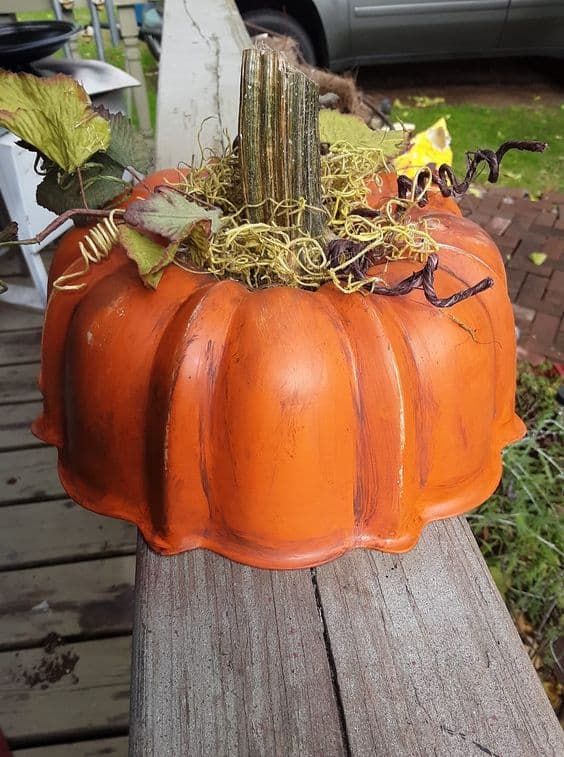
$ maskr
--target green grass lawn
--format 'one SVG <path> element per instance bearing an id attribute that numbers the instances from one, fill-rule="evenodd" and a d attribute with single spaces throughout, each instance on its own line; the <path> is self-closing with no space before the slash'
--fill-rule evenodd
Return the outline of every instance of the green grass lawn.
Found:
<path id="1" fill-rule="evenodd" d="M 471 526 L 498 587 L 502 593 L 556 710 L 561 710 L 564 700 L 564 686 L 558 681 L 555 645 L 564 634 L 564 585 L 562 581 L 562 568 L 564 557 L 564 531 L 562 490 L 564 479 L 564 410 L 556 403 L 556 395 L 562 379 L 550 364 L 534 367 L 522 363 L 519 368 L 517 395 L 517 411 L 528 426 L 526 438 L 509 447 L 504 453 L 504 474 L 497 491 L 483 506 L 469 516 Z"/>
<path id="2" fill-rule="evenodd" d="M 446 102 L 418 108 L 408 97 L 405 101 L 395 103 L 393 118 L 408 123 L 414 123 L 418 131 L 427 128 L 443 115 L 446 119 L 451 136 L 454 155 L 454 167 L 457 174 L 463 175 L 465 167 L 465 152 L 479 148 L 496 149 L 503 141 L 527 139 L 546 141 L 550 148 L 542 155 L 512 152 L 504 158 L 499 184 L 512 187 L 523 187 L 535 196 L 550 190 L 564 191 L 564 106 L 544 106 L 533 104 L 525 106 L 496 107 L 468 104 L 451 105 Z M 486 181 L 483 173 L 479 180 Z"/>

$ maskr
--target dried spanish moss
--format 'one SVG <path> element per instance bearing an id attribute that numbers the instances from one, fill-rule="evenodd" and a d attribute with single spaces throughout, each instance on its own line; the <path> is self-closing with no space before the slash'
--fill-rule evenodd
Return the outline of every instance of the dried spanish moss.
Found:
<path id="1" fill-rule="evenodd" d="M 499 176 L 500 163 L 507 152 L 513 150 L 536 152 L 542 152 L 547 148 L 547 143 L 536 141 L 507 141 L 500 146 L 497 151 L 483 149 L 467 153 L 467 169 L 463 180 L 459 182 L 451 166 L 443 163 L 437 170 L 427 169 L 420 170 L 413 181 L 404 175 L 398 176 L 398 196 L 403 199 L 413 196 L 417 196 L 419 205 L 424 206 L 428 201 L 427 190 L 431 183 L 436 185 L 444 197 L 454 196 L 459 197 L 465 194 L 482 164 L 486 164 L 489 170 L 488 179 L 489 183 L 497 183 Z"/>
<path id="2" fill-rule="evenodd" d="M 381 181 L 378 174 L 382 171 L 389 170 L 384 151 L 378 147 L 354 146 L 342 140 L 326 146 L 321 152 L 321 182 L 324 206 L 328 214 L 328 227 L 337 234 L 349 215 L 365 205 L 369 191 L 367 183 L 371 178 L 378 185 Z"/>

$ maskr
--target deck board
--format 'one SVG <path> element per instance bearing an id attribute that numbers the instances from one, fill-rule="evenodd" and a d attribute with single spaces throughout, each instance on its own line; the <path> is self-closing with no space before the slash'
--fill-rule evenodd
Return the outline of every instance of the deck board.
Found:
<path id="1" fill-rule="evenodd" d="M 17 307 L 5 304 L 0 301 L 0 331 L 4 332 L 12 330 L 18 330 L 31 328 L 33 329 L 42 328 L 43 322 L 43 313 L 25 308 Z M 1 262 L 3 258 L 0 258 L 0 271 L 2 270 Z M 0 279 L 2 274 L 0 273 Z"/>
<path id="2" fill-rule="evenodd" d="M 27 402 L 42 399 L 38 388 L 39 362 L 1 367 L 0 376 L 0 404 L 5 404 Z M 5 334 L 1 334 L 3 339 Z"/>
<path id="3" fill-rule="evenodd" d="M 350 748 L 353 755 L 384 754 L 413 755 L 425 745 L 425 754 L 454 755 L 564 755 L 564 742 L 557 720 L 465 519 L 461 518 L 434 523 L 427 527 L 416 549 L 401 556 L 360 550 L 317 570 L 317 580 L 347 724 Z"/>
<path id="4" fill-rule="evenodd" d="M 138 545 L 131 701 L 131 743 L 136 757 L 170 754 L 201 754 L 204 745 L 211 746 L 210 753 L 218 753 L 356 757 L 369 755 L 471 757 L 486 754 L 496 757 L 564 754 L 564 739 L 558 722 L 464 519 L 455 518 L 430 525 L 413 551 L 397 556 L 360 549 L 314 571 L 276 572 L 254 570 L 196 550 L 167 558 L 153 554 L 142 540 Z M 298 651 L 316 654 L 315 639 L 324 638 L 338 712 L 322 713 L 332 699 L 324 665 L 316 659 L 313 692 Z M 273 657 L 268 648 L 268 632 L 280 634 L 281 652 Z M 328 739 L 327 724 L 342 724 L 340 738 Z M 261 704 L 252 708 L 259 691 Z M 286 701 L 278 695 L 287 691 Z"/>
<path id="5" fill-rule="evenodd" d="M 33 446 L 41 446 L 42 442 L 33 435 L 30 428 L 32 421 L 40 415 L 42 404 L 39 402 L 25 402 L 20 404 L 10 405 L 4 405 L 0 410 L 0 451 L 15 448 L 19 448 Z"/>
<path id="6" fill-rule="evenodd" d="M 0 344 L 0 366 L 22 363 L 36 363 L 41 343 L 41 329 L 27 329 L 10 331 L 3 334 Z"/>
<path id="7" fill-rule="evenodd" d="M 135 557 L 131 555 L 76 563 L 18 570 L 0 573 L 0 594 L 2 601 L 0 608 L 0 649 L 37 645 L 50 633 L 55 633 L 63 637 L 98 637 L 110 634 L 127 634 L 131 632 L 133 616 L 133 591 L 135 567 Z"/>
<path id="8" fill-rule="evenodd" d="M 61 741 L 106 735 L 112 731 L 117 735 L 123 735 L 127 729 L 129 697 L 130 637 L 117 637 L 107 639 L 74 643 L 61 646 L 50 652 L 40 648 L 0 653 L 0 722 L 6 736 L 13 747 L 51 743 L 55 736 Z"/>
<path id="9" fill-rule="evenodd" d="M 0 304 L 0 597 L 0 725 L 17 757 L 124 757 L 127 753 L 131 621 L 136 530 L 131 524 L 91 514 L 68 500 L 57 478 L 57 450 L 45 446 L 31 434 L 30 425 L 41 409 L 38 387 L 41 314 Z M 47 640 L 59 640 L 62 645 L 50 652 L 43 647 Z"/>
<path id="10" fill-rule="evenodd" d="M 47 499 L 61 498 L 65 497 L 65 493 L 59 481 L 57 473 L 57 450 L 51 447 L 38 447 L 36 448 L 3 452 L 0 456 L 0 503 L 11 504 Z"/>
<path id="11" fill-rule="evenodd" d="M 138 757 L 165 755 L 284 755 L 337 757 L 343 754 L 340 720 L 318 607 L 309 571 L 266 571 L 239 565 L 203 549 L 165 558 L 152 552 L 140 541 L 135 623 L 138 633 L 134 653 L 132 691 L 138 692 L 132 703 L 136 727 L 131 734 L 132 754 Z"/>
<path id="12" fill-rule="evenodd" d="M 135 554 L 136 530 L 134 526 L 124 521 L 99 516 L 66 499 L 3 507 L 0 511 L 2 527 L 0 531 L 0 569 L 12 569 L 38 565 L 65 563 L 95 557 L 105 557 L 124 554 Z"/>
<path id="13" fill-rule="evenodd" d="M 99 739 L 91 740 L 69 744 L 58 744 L 58 745 L 17 750 L 13 752 L 13 757 L 127 757 L 128 751 L 128 737 L 115 737 L 117 738 Z"/>

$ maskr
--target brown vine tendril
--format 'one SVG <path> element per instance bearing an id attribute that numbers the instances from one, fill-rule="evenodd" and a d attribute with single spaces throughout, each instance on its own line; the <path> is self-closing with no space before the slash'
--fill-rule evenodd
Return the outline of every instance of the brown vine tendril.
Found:
<path id="1" fill-rule="evenodd" d="M 433 253 L 429 257 L 423 268 L 407 277 L 394 286 L 389 287 L 372 284 L 367 288 L 370 293 L 388 296 L 398 296 L 407 294 L 416 288 L 422 290 L 428 302 L 432 305 L 439 308 L 448 308 L 493 286 L 494 282 L 491 278 L 484 279 L 476 284 L 445 298 L 438 297 L 434 287 L 434 274 L 439 265 L 439 260 L 437 255 Z"/>
<path id="2" fill-rule="evenodd" d="M 465 175 L 462 181 L 458 180 L 451 166 L 443 164 L 437 169 L 417 172 L 415 188 L 411 179 L 404 175 L 398 176 L 398 195 L 402 200 L 414 195 L 419 195 L 418 205 L 422 206 L 426 205 L 428 201 L 426 186 L 429 182 L 429 172 L 432 183 L 437 186 L 444 197 L 454 196 L 459 197 L 465 194 L 482 164 L 486 164 L 489 170 L 487 182 L 494 183 L 498 181 L 501 161 L 508 151 L 513 150 L 536 152 L 542 152 L 548 147 L 546 143 L 538 141 L 506 141 L 496 151 L 485 149 L 467 153 L 467 166 Z"/>
<path id="3" fill-rule="evenodd" d="M 365 243 L 343 238 L 337 238 L 332 240 L 327 244 L 326 253 L 331 268 L 340 268 L 342 278 L 346 278 L 350 276 L 353 280 L 359 281 L 365 278 L 367 269 L 372 265 L 385 259 L 386 255 L 385 251 L 372 250 L 365 255 L 359 257 L 359 253 L 366 247 Z"/>
<path id="4" fill-rule="evenodd" d="M 434 275 L 439 266 L 439 257 L 433 252 L 428 258 L 423 268 L 407 277 L 394 286 L 383 286 L 376 283 L 371 279 L 366 281 L 365 291 L 374 294 L 388 296 L 399 296 L 407 294 L 416 288 L 422 290 L 428 302 L 432 305 L 439 308 L 448 308 L 493 286 L 494 282 L 492 278 L 485 278 L 476 284 L 445 298 L 438 297 L 434 287 Z M 386 259 L 386 252 L 372 250 L 364 256 L 359 255 L 365 245 L 361 243 L 345 239 L 334 239 L 329 242 L 326 249 L 326 253 L 331 266 L 340 269 L 340 278 L 350 278 L 355 281 L 361 281 L 365 277 L 369 267 Z M 352 261 L 347 266 L 347 260 Z"/>

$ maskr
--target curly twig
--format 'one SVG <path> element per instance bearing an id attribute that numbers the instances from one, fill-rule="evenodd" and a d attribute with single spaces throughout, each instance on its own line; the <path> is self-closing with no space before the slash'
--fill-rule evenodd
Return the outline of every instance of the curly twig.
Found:
<path id="1" fill-rule="evenodd" d="M 433 306 L 440 308 L 448 308 L 493 286 L 494 282 L 492 278 L 485 278 L 476 284 L 445 298 L 439 298 L 434 289 L 434 274 L 439 265 L 439 260 L 437 255 L 433 253 L 429 257 L 423 268 L 407 277 L 394 286 L 390 287 L 371 285 L 369 290 L 373 293 L 388 296 L 405 295 L 415 289 L 419 289 L 423 291 L 426 298 Z"/>
<path id="2" fill-rule="evenodd" d="M 465 175 L 462 181 L 458 180 L 451 166 L 443 164 L 436 170 L 429 169 L 431 176 L 432 183 L 438 186 L 441 193 L 444 197 L 461 196 L 465 194 L 483 162 L 489 168 L 488 181 L 495 184 L 498 180 L 500 164 L 506 153 L 510 150 L 515 150 L 535 152 L 542 152 L 547 148 L 547 143 L 536 141 L 507 141 L 500 146 L 497 151 L 485 149 L 467 153 L 467 166 Z M 411 179 L 404 175 L 398 176 L 398 196 L 402 199 L 406 199 L 411 195 L 419 195 L 418 204 L 423 207 L 428 201 L 426 187 L 429 183 L 429 173 L 422 171 L 417 174 L 415 188 Z"/>
<path id="3" fill-rule="evenodd" d="M 416 289 L 422 290 L 428 302 L 436 308 L 448 308 L 493 286 L 494 282 L 492 278 L 485 278 L 476 284 L 444 298 L 440 298 L 437 294 L 434 287 L 434 275 L 439 266 L 439 257 L 433 253 L 429 257 L 423 268 L 402 280 L 393 286 L 378 285 L 373 280 L 367 279 L 366 284 L 366 291 L 373 294 L 388 296 L 400 296 L 405 295 Z M 330 241 L 326 251 L 328 258 L 333 267 L 342 266 L 345 260 L 355 258 L 363 247 L 362 243 L 341 239 Z M 385 254 L 377 255 L 373 251 L 366 256 L 355 259 L 349 266 L 341 267 L 339 278 L 346 279 L 351 275 L 357 282 L 366 277 L 366 272 L 369 266 L 385 258 Z"/>
<path id="4" fill-rule="evenodd" d="M 17 239 L 13 236 L 9 239 L 2 241 L 2 244 L 14 246 L 35 244 L 39 244 L 57 229 L 67 221 L 77 216 L 83 216 L 97 218 L 107 218 L 113 213 L 116 217 L 121 216 L 126 212 L 122 209 L 94 209 L 79 208 L 68 210 L 58 216 L 34 237 L 27 239 Z M 15 232 L 17 235 L 17 224 L 11 222 L 0 234 L 8 233 L 9 229 L 13 233 L 15 225 Z"/>
<path id="5" fill-rule="evenodd" d="M 364 255 L 359 257 L 359 253 L 367 246 L 365 243 L 343 238 L 337 238 L 330 241 L 327 245 L 326 250 L 326 254 L 331 268 L 339 268 L 340 276 L 345 279 L 351 276 L 356 281 L 362 280 L 365 276 L 367 269 L 372 265 L 385 259 L 386 253 L 373 250 Z"/>

